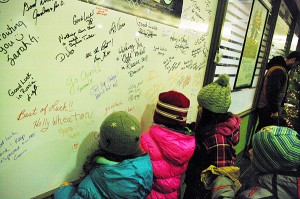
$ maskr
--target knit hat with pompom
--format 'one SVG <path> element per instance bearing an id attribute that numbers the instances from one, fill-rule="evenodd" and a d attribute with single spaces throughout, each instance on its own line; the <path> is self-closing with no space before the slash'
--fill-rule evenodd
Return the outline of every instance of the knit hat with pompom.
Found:
<path id="1" fill-rule="evenodd" d="M 205 86 L 199 91 L 197 98 L 199 106 L 201 106 L 210 111 L 216 113 L 226 113 L 228 110 L 230 106 L 231 102 L 231 88 L 229 82 L 229 76 L 226 74 L 221 74 L 217 77 L 219 78 L 213 82 L 212 83 Z"/>
<path id="2" fill-rule="evenodd" d="M 100 130 L 100 144 L 101 148 L 108 152 L 112 154 L 124 156 L 136 155 L 139 151 L 139 145 L 141 130 L 140 123 L 135 117 L 124 111 L 117 111 L 119 112 L 114 112 L 107 116 L 101 125 Z"/>

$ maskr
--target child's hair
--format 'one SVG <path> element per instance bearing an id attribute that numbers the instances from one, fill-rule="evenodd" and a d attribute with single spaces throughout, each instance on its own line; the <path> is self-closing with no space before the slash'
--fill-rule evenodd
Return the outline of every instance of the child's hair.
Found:
<path id="1" fill-rule="evenodd" d="M 119 162 L 128 159 L 134 158 L 140 156 L 142 152 L 141 151 L 139 145 L 141 130 L 140 123 L 135 117 L 128 113 L 124 111 L 119 111 L 112 113 L 106 117 L 102 123 L 100 128 L 99 139 L 99 148 L 93 153 L 89 156 L 83 167 L 83 170 L 86 175 L 94 168 L 100 165 L 95 162 L 95 158 L 100 156 L 112 161 Z"/>
<path id="2" fill-rule="evenodd" d="M 190 104 L 190 100 L 183 94 L 179 92 L 175 91 L 170 91 L 166 92 L 160 93 L 154 114 L 154 121 L 155 123 L 164 125 L 175 129 L 180 128 L 187 125 L 186 124 L 186 123 L 188 111 Z"/>
<path id="3" fill-rule="evenodd" d="M 199 132 L 199 136 L 200 135 L 206 132 L 210 132 L 214 127 L 215 129 L 216 124 L 224 122 L 228 120 L 228 118 L 232 117 L 233 114 L 231 112 L 221 113 L 215 113 L 205 108 L 203 108 L 201 117 L 196 126 L 195 129 L 196 132 Z"/>

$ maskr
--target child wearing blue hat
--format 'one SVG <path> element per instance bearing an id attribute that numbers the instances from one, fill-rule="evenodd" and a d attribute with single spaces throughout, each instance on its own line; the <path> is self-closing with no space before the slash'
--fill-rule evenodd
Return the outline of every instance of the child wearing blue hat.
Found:
<path id="1" fill-rule="evenodd" d="M 118 111 L 120 112 L 115 112 L 106 117 L 100 128 L 99 145 L 99 149 L 90 156 L 84 165 L 83 169 L 86 175 L 77 188 L 67 183 L 60 187 L 54 194 L 54 198 L 58 199 L 77 198 L 105 198 L 109 199 L 120 198 L 146 198 L 151 191 L 152 187 L 153 173 L 150 158 L 148 154 L 142 154 L 139 147 L 141 130 L 139 122 L 135 117 L 124 111 Z"/>

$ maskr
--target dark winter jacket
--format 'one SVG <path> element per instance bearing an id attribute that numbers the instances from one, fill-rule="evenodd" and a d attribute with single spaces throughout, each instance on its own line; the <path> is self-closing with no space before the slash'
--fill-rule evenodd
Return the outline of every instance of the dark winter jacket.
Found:
<path id="1" fill-rule="evenodd" d="M 258 103 L 258 108 L 263 108 L 267 107 L 270 112 L 274 113 L 279 111 L 279 107 L 281 107 L 283 103 L 284 98 L 286 94 L 287 87 L 288 81 L 288 72 L 286 64 L 280 59 L 282 61 L 274 60 L 277 57 L 273 57 L 268 64 L 268 70 L 264 77 L 262 88 L 260 95 L 260 97 Z"/>

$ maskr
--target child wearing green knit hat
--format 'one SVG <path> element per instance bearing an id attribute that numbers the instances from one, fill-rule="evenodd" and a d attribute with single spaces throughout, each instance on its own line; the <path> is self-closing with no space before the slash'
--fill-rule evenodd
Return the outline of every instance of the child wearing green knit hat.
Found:
<path id="1" fill-rule="evenodd" d="M 197 98 L 199 105 L 214 113 L 226 113 L 228 110 L 230 106 L 231 102 L 231 89 L 229 83 L 229 76 L 226 74 L 221 74 L 216 81 L 202 88 L 198 94 Z"/>
<path id="2" fill-rule="evenodd" d="M 124 111 L 117 111 L 119 112 L 114 112 L 105 118 L 100 127 L 99 140 L 99 148 L 88 158 L 83 167 L 83 169 L 85 176 L 76 188 L 68 183 L 64 183 L 54 194 L 54 199 L 83 198 L 130 198 L 146 198 L 151 191 L 153 178 L 153 171 L 149 154 L 142 154 L 140 147 L 140 141 L 141 129 L 139 121 L 132 115 Z"/>
<path id="3" fill-rule="evenodd" d="M 237 178 L 239 175 L 239 168 L 234 166 L 236 155 L 234 147 L 239 143 L 241 117 L 240 118 L 228 111 L 231 103 L 231 88 L 229 82 L 229 76 L 226 74 L 220 74 L 217 80 L 203 87 L 199 92 L 197 98 L 199 107 L 198 110 L 198 115 L 196 120 L 195 135 L 197 146 L 193 155 L 189 162 L 186 174 L 185 181 L 186 187 L 184 195 L 184 199 L 207 198 L 219 198 L 223 197 L 228 198 L 234 198 L 235 193 L 239 187 L 233 188 L 235 184 L 239 184 Z M 215 174 L 217 173 L 222 173 L 219 175 Z M 203 177 L 200 178 L 201 173 Z"/>

